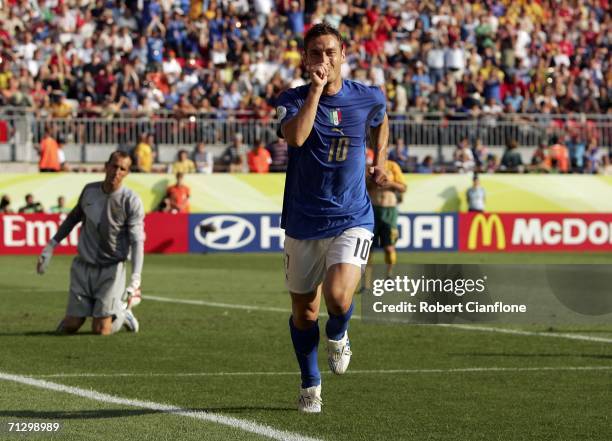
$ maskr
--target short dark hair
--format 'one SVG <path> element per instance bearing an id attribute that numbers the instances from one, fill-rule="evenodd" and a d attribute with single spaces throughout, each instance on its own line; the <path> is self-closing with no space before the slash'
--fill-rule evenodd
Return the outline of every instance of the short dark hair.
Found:
<path id="1" fill-rule="evenodd" d="M 306 51 L 310 42 L 315 39 L 321 36 L 326 35 L 332 35 L 336 37 L 341 47 L 344 45 L 344 41 L 341 35 L 338 30 L 329 24 L 325 22 L 314 25 L 310 28 L 306 34 L 304 38 L 304 50 Z"/>
<path id="2" fill-rule="evenodd" d="M 131 162 L 131 157 L 129 153 L 122 151 L 118 150 L 111 153 L 107 162 L 107 164 L 110 164 L 114 157 L 118 157 L 120 159 L 128 158 Z"/>

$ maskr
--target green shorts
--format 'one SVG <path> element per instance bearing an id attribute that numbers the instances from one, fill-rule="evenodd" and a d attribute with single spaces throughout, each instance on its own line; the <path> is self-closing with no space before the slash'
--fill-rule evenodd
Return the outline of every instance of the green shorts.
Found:
<path id="1" fill-rule="evenodd" d="M 373 206 L 375 223 L 373 243 L 375 246 L 382 247 L 393 245 L 396 243 L 399 236 L 397 225 L 398 211 L 396 207 L 381 207 Z"/>
<path id="2" fill-rule="evenodd" d="M 126 289 L 126 267 L 124 262 L 120 262 L 106 266 L 98 266 L 87 263 L 77 257 L 73 260 L 70 273 L 70 290 L 66 315 L 77 317 L 106 317 L 114 315 L 121 307 L 121 299 Z"/>

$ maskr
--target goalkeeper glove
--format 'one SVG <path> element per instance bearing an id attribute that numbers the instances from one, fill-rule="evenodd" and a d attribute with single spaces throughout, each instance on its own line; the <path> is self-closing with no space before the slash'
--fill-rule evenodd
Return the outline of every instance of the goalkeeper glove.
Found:
<path id="1" fill-rule="evenodd" d="M 55 246 L 57 246 L 57 242 L 54 240 L 52 238 L 44 248 L 38 258 L 37 265 L 37 270 L 38 274 L 44 274 L 48 267 L 52 258 Z"/>
<path id="2" fill-rule="evenodd" d="M 131 308 L 138 305 L 141 300 L 141 293 L 140 289 L 141 279 L 141 274 L 134 273 L 131 277 L 130 283 L 126 290 L 125 296 L 125 300 L 127 303 L 127 307 Z"/>

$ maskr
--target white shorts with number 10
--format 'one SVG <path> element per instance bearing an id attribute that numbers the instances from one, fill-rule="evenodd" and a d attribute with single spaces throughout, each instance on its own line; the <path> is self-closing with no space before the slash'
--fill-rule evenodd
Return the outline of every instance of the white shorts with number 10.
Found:
<path id="1" fill-rule="evenodd" d="M 323 280 L 327 269 L 334 264 L 343 263 L 353 264 L 363 269 L 367 263 L 373 234 L 369 230 L 359 227 L 355 227 L 346 230 L 339 236 L 324 239 L 304 240 L 298 240 L 287 236 L 284 245 L 284 257 L 286 281 L 286 286 L 290 292 L 299 294 L 312 292 Z"/>

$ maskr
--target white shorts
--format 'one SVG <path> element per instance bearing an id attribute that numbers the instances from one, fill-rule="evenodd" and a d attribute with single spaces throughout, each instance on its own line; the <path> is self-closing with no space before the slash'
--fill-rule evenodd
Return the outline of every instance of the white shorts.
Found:
<path id="1" fill-rule="evenodd" d="M 343 263 L 353 264 L 363 269 L 367 262 L 373 235 L 369 230 L 359 227 L 355 227 L 346 230 L 339 236 L 324 239 L 300 240 L 286 236 L 284 246 L 284 257 L 286 285 L 290 292 L 298 294 L 312 292 L 323 280 L 327 269 L 334 264 Z"/>

